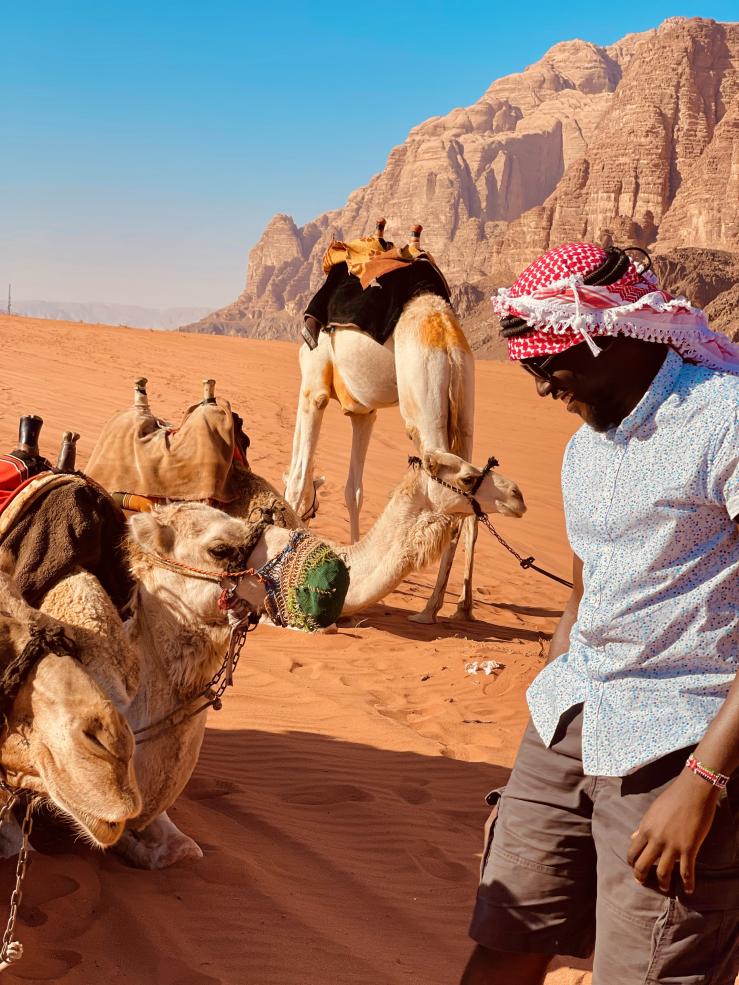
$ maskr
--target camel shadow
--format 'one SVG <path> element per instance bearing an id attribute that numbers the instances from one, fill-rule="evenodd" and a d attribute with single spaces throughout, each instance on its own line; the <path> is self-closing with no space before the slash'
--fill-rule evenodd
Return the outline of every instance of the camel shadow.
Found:
<path id="1" fill-rule="evenodd" d="M 272 985 L 289 981 L 306 985 L 382 982 L 386 985 L 446 985 L 457 981 L 473 945 L 467 935 L 478 879 L 486 792 L 505 783 L 509 772 L 504 766 L 372 746 L 307 732 L 208 728 L 196 772 L 170 814 L 179 827 L 197 840 L 205 855 L 201 861 L 152 873 L 130 869 L 116 858 L 73 843 L 71 834 L 49 854 L 37 855 L 26 885 L 20 928 L 26 951 L 23 970 L 31 978 L 49 962 L 79 906 L 89 913 L 96 944 L 64 978 L 71 985 L 88 985 L 100 952 L 113 966 L 127 968 L 127 981 L 162 982 L 161 969 L 172 965 L 180 969 L 176 982 L 215 985 Z M 12 886 L 13 862 L 0 864 L 0 893 Z M 101 899 L 116 902 L 97 913 L 89 910 L 91 886 Z M 154 929 L 138 916 L 138 908 L 156 914 Z"/>
<path id="2" fill-rule="evenodd" d="M 401 639 L 412 641 L 428 641 L 461 637 L 477 643 L 523 641 L 541 643 L 550 639 L 550 634 L 536 629 L 528 629 L 522 626 L 507 626 L 481 619 L 479 615 L 472 621 L 456 620 L 440 615 L 438 623 L 422 624 L 410 621 L 408 617 L 415 611 L 380 602 L 353 616 L 340 619 L 338 625 L 340 631 L 349 631 L 360 626 L 381 630 Z"/>

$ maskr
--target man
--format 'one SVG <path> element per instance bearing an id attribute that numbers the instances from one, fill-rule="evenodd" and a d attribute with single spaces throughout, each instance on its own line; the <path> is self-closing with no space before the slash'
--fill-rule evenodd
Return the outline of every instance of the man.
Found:
<path id="1" fill-rule="evenodd" d="M 507 787 L 488 796 L 494 808 L 471 931 L 477 946 L 464 973 L 462 985 L 539 985 L 553 955 L 594 956 L 594 985 L 661 983 L 733 985 L 739 968 L 739 859 L 736 821 L 739 817 L 739 685 L 735 681 L 739 650 L 739 348 L 709 330 L 703 312 L 659 290 L 652 275 L 623 251 L 577 242 L 554 249 L 536 261 L 494 300 L 512 356 L 534 377 L 539 395 L 561 401 L 586 422 L 568 444 L 561 471 L 567 528 L 574 555 L 574 589 L 552 639 L 548 663 L 526 694 L 532 716 Z"/>

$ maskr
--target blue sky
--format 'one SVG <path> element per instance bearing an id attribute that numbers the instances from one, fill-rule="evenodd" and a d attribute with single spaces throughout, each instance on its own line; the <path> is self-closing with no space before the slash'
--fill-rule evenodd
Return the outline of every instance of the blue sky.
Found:
<path id="1" fill-rule="evenodd" d="M 2 43 L 0 58 L 0 297 L 11 279 L 16 298 L 118 302 L 158 306 L 225 304 L 241 291 L 248 252 L 275 211 L 289 212 L 299 223 L 343 203 L 348 193 L 382 168 L 389 151 L 421 120 L 476 101 L 494 79 L 526 67 L 556 42 L 577 36 L 604 45 L 677 14 L 736 20 L 736 0 L 605 4 L 573 0 L 569 4 L 415 0 L 398 3 L 197 2 L 77 2 L 73 0 L 7 0 L 0 4 Z"/>

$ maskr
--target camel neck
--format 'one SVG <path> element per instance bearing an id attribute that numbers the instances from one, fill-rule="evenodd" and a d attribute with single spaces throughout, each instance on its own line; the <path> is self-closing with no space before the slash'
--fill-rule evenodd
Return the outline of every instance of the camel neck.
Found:
<path id="1" fill-rule="evenodd" d="M 350 584 L 342 614 L 350 614 L 379 600 L 395 588 L 411 571 L 424 567 L 438 558 L 450 535 L 454 521 L 453 517 L 430 511 L 414 499 L 415 487 L 409 486 L 395 491 L 383 512 L 368 533 L 356 544 L 341 548 L 340 552 L 350 569 Z"/>
<path id="2" fill-rule="evenodd" d="M 137 587 L 133 614 L 130 624 L 130 638 L 146 656 L 144 663 L 155 669 L 155 673 L 164 675 L 174 690 L 174 696 L 184 697 L 203 688 L 220 664 L 228 639 L 228 627 L 221 624 L 196 623 L 189 614 L 173 608 L 141 584 Z"/>

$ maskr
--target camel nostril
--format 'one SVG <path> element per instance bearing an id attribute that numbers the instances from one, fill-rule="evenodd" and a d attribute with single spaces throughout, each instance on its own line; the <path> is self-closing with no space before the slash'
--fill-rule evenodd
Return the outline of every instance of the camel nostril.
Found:
<path id="1" fill-rule="evenodd" d="M 102 730 L 99 728 L 88 728 L 83 730 L 83 734 L 89 743 L 98 750 L 106 754 L 110 754 L 111 750 L 104 739 Z"/>
<path id="2" fill-rule="evenodd" d="M 127 744 L 117 737 L 115 732 L 108 728 L 99 720 L 82 729 L 82 733 L 92 751 L 98 755 L 125 763 L 130 757 L 131 750 L 127 748 Z"/>

